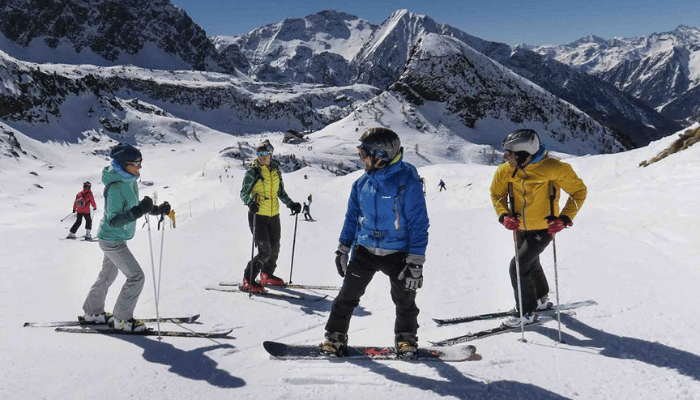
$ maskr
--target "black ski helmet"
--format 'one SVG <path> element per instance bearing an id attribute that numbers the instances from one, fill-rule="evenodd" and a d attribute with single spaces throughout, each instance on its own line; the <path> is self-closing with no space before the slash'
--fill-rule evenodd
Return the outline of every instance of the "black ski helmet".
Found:
<path id="1" fill-rule="evenodd" d="M 503 142 L 503 149 L 514 153 L 525 152 L 529 155 L 537 153 L 540 147 L 540 140 L 537 132 L 531 129 L 520 129 L 514 131 L 506 136 Z"/>
<path id="2" fill-rule="evenodd" d="M 363 143 L 357 148 L 366 155 L 374 157 L 383 161 L 387 164 L 391 162 L 401 150 L 401 143 L 397 134 L 392 130 L 385 128 L 378 127 L 376 128 L 372 128 L 365 132 L 359 140 Z"/>
<path id="3" fill-rule="evenodd" d="M 83 183 L 83 188 L 86 189 L 90 189 L 91 187 L 91 183 L 88 181 L 87 181 Z"/>
<path id="4" fill-rule="evenodd" d="M 127 163 L 135 161 L 142 158 L 141 152 L 135 147 L 127 143 L 119 143 L 111 149 L 110 153 L 110 157 L 116 161 L 122 168 L 127 168 Z"/>

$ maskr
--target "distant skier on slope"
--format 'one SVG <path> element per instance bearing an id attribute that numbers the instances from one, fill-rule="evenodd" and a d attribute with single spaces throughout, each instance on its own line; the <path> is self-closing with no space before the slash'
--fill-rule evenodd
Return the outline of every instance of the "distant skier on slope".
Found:
<path id="1" fill-rule="evenodd" d="M 373 128 L 361 135 L 359 148 L 360 158 L 365 163 L 365 173 L 353 183 L 336 256 L 336 265 L 339 275 L 344 278 L 342 288 L 333 302 L 326 326 L 326 341 L 321 344 L 321 350 L 329 355 L 342 356 L 346 354 L 350 319 L 354 310 L 376 272 L 381 271 L 389 277 L 391 288 L 391 296 L 396 308 L 396 317 L 394 327 L 396 353 L 403 358 L 416 358 L 418 353 L 417 321 L 416 290 L 423 285 L 422 271 L 428 239 L 429 221 L 421 183 L 416 168 L 412 165 L 403 161 L 403 150 L 398 134 L 386 128 Z"/>
<path id="2" fill-rule="evenodd" d="M 274 274 L 280 249 L 281 229 L 279 213 L 279 203 L 280 199 L 290 210 L 294 216 L 303 210 L 300 204 L 291 200 L 285 191 L 279 162 L 273 159 L 273 146 L 266 140 L 256 150 L 257 157 L 245 173 L 240 194 L 242 201 L 249 207 L 248 220 L 251 231 L 254 235 L 254 242 L 258 249 L 258 253 L 248 263 L 244 272 L 242 290 L 257 293 L 265 292 L 264 285 L 279 286 L 286 283 Z M 256 283 L 257 274 L 261 275 L 261 283 Z"/>
<path id="3" fill-rule="evenodd" d="M 77 238 L 75 234 L 82 224 L 82 219 L 85 218 L 85 228 L 86 230 L 85 239 L 90 241 L 91 237 L 92 219 L 90 212 L 90 206 L 92 206 L 94 211 L 96 209 L 96 205 L 93 194 L 91 191 L 91 183 L 87 181 L 83 183 L 83 190 L 77 194 L 73 206 L 73 212 L 78 214 L 76 221 L 70 229 L 70 233 L 66 238 L 73 239 Z"/>
<path id="4" fill-rule="evenodd" d="M 441 178 L 438 185 L 439 189 L 440 188 L 439 192 L 440 192 L 444 189 L 445 190 L 447 190 L 445 183 Z"/>
<path id="5" fill-rule="evenodd" d="M 125 243 L 134 237 L 137 219 L 148 213 L 155 215 L 168 214 L 171 208 L 167 201 L 155 207 L 152 199 L 146 195 L 140 202 L 137 181 L 140 175 L 142 156 L 139 150 L 130 144 L 120 143 L 112 148 L 110 154 L 112 160 L 111 165 L 104 168 L 102 172 L 102 180 L 105 185 L 104 194 L 105 200 L 104 213 L 98 233 L 99 245 L 104 253 L 102 268 L 95 282 L 90 289 L 83 306 L 85 321 L 97 323 L 112 323 L 115 329 L 131 332 L 138 332 L 146 330 L 144 323 L 132 317 L 145 280 L 143 271 Z M 105 312 L 105 300 L 109 288 L 116 278 L 119 270 L 127 277 L 115 304 L 113 314 Z"/>
<path id="6" fill-rule="evenodd" d="M 560 161 L 549 156 L 537 133 L 530 129 L 519 129 L 507 135 L 503 143 L 505 163 L 499 166 L 494 176 L 490 190 L 493 205 L 501 223 L 508 229 L 516 232 L 522 297 L 522 321 L 520 315 L 521 306 L 518 302 L 518 290 L 515 258 L 511 259 L 510 268 L 511 283 L 515 294 L 517 313 L 503 323 L 514 328 L 535 321 L 534 310 L 552 307 L 548 300 L 549 286 L 538 257 L 549 244 L 555 234 L 572 225 L 572 221 L 580 209 L 587 195 L 587 188 L 569 164 Z M 569 194 L 564 208 L 559 212 L 560 189 Z M 509 197 L 513 199 L 515 215 L 509 210 Z"/>
<path id="7" fill-rule="evenodd" d="M 306 221 L 313 221 L 313 219 L 310 214 L 310 206 L 312 202 L 312 195 L 310 194 L 307 199 L 307 202 L 304 203 L 302 212 Z"/>

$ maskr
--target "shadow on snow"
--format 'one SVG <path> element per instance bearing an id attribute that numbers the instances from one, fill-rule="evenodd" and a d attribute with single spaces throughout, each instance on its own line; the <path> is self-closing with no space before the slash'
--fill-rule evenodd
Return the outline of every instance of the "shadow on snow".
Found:
<path id="1" fill-rule="evenodd" d="M 589 339 L 579 339 L 562 332 L 562 340 L 570 346 L 593 347 L 602 349 L 599 354 L 612 358 L 637 360 L 657 367 L 673 369 L 684 375 L 700 381 L 700 356 L 692 353 L 670 347 L 662 344 L 629 337 L 617 336 L 592 327 L 566 314 L 561 314 L 561 322 L 569 329 L 579 333 Z M 542 327 L 541 332 L 548 335 L 558 335 L 558 330 Z"/>
<path id="2" fill-rule="evenodd" d="M 468 378 L 454 366 L 449 363 L 431 362 L 426 364 L 435 369 L 441 377 L 447 381 L 408 374 L 397 370 L 385 363 L 363 360 L 349 360 L 348 362 L 367 369 L 392 381 L 442 396 L 452 396 L 462 399 L 480 399 L 499 400 L 526 399 L 549 400 L 567 400 L 568 398 L 531 384 L 512 381 L 499 381 L 486 383 Z"/>
<path id="3" fill-rule="evenodd" d="M 204 353 L 218 349 L 230 349 L 235 347 L 229 344 L 218 344 L 186 351 L 177 348 L 169 343 L 140 336 L 114 335 L 114 337 L 136 345 L 144 349 L 143 356 L 146 361 L 165 365 L 169 367 L 168 371 L 187 379 L 205 381 L 213 386 L 224 388 L 238 388 L 245 385 L 245 380 L 231 375 L 227 371 L 220 369 L 215 361 Z"/>

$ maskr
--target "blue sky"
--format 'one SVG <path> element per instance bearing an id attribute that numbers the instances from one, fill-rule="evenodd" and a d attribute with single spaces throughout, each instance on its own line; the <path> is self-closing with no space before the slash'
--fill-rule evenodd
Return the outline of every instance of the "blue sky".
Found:
<path id="1" fill-rule="evenodd" d="M 536 1 L 520 0 L 439 0 L 375 1 L 275 0 L 235 1 L 231 0 L 170 0 L 179 6 L 210 35 L 234 35 L 246 33 L 258 27 L 288 18 L 297 18 L 316 13 L 325 9 L 332 9 L 352 14 L 375 24 L 382 23 L 394 10 L 407 9 L 415 13 L 429 16 L 437 22 L 451 25 L 470 34 L 486 40 L 501 42 L 513 45 L 523 43 L 536 45 L 545 44 L 565 44 L 590 34 L 605 38 L 647 36 L 651 34 L 672 31 L 681 24 L 700 28 L 700 8 L 696 0 L 689 1 L 673 0 L 644 0 L 630 1 L 608 0 L 540 0 Z"/>

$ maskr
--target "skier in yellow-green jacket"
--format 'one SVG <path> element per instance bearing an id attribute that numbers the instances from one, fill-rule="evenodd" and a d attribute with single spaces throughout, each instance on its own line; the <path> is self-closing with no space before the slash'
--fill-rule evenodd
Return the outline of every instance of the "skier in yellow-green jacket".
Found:
<path id="1" fill-rule="evenodd" d="M 522 301 L 522 310 L 518 300 L 518 279 L 514 257 L 510 264 L 510 276 L 515 295 L 517 310 L 516 314 L 504 323 L 515 328 L 535 321 L 534 311 L 548 308 L 552 306 L 548 300 L 549 286 L 538 257 L 552 240 L 553 236 L 565 228 L 573 225 L 573 219 L 579 211 L 587 195 L 587 188 L 569 164 L 551 157 L 535 131 L 530 129 L 519 129 L 507 135 L 503 143 L 506 162 L 499 166 L 494 176 L 490 191 L 493 205 L 501 223 L 508 229 L 516 232 Z M 563 209 L 559 210 L 559 199 L 562 190 L 569 195 Z M 509 198 L 513 204 L 513 208 L 509 208 Z"/>
<path id="2" fill-rule="evenodd" d="M 249 225 L 259 252 L 246 266 L 241 290 L 259 293 L 266 291 L 262 285 L 280 286 L 286 284 L 282 279 L 274 275 L 276 264 L 280 249 L 281 230 L 279 214 L 279 201 L 283 202 L 291 211 L 293 215 L 300 213 L 302 208 L 300 204 L 291 200 L 285 191 L 279 162 L 272 159 L 273 148 L 269 141 L 265 141 L 256 150 L 257 157 L 245 173 L 240 196 L 249 209 L 248 216 Z M 259 284 L 255 279 L 260 272 L 261 279 Z"/>

